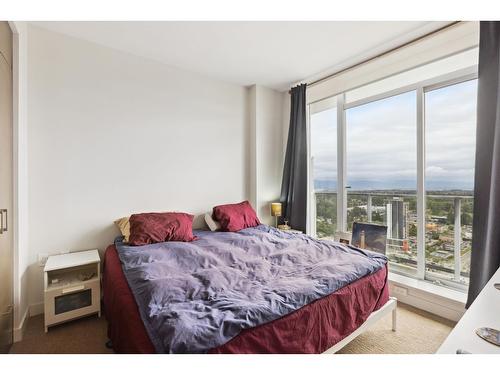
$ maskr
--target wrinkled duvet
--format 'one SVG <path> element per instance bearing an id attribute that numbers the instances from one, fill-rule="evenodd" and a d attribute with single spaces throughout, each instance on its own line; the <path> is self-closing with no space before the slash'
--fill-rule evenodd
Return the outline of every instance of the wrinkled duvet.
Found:
<path id="1" fill-rule="evenodd" d="M 286 233 L 264 225 L 236 232 L 222 232 L 194 231 L 198 239 L 192 242 L 168 242 L 142 246 L 128 246 L 117 239 L 116 245 L 124 273 L 137 303 L 142 320 L 150 338 L 158 353 L 202 353 L 224 344 L 240 333 L 244 329 L 253 327 L 275 320 L 335 291 L 362 277 L 376 272 L 388 262 L 384 255 L 343 245 L 330 241 L 319 241 L 305 235 Z"/>

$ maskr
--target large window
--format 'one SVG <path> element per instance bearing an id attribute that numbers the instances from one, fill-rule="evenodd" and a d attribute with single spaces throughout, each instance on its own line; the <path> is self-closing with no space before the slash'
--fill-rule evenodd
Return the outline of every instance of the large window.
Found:
<path id="1" fill-rule="evenodd" d="M 310 161 L 311 169 L 310 232 L 320 238 L 330 238 L 339 233 L 351 231 L 354 221 L 383 224 L 388 227 L 387 253 L 391 271 L 437 282 L 462 289 L 468 284 L 471 249 L 477 82 L 477 48 L 456 55 L 336 96 L 310 105 Z"/>

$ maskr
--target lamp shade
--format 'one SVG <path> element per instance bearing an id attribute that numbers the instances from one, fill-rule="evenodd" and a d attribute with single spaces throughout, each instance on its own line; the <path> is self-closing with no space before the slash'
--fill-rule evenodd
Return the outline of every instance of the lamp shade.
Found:
<path id="1" fill-rule="evenodd" d="M 271 216 L 280 217 L 282 214 L 282 204 L 280 203 L 271 203 Z"/>

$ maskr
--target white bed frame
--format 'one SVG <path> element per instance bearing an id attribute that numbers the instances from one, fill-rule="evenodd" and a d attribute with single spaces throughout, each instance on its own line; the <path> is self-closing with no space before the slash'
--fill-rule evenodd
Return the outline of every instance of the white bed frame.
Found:
<path id="1" fill-rule="evenodd" d="M 397 299 L 393 297 L 389 297 L 389 300 L 381 308 L 374 312 L 372 312 L 366 321 L 352 333 L 332 347 L 325 351 L 323 354 L 331 354 L 335 353 L 344 347 L 362 333 L 364 332 L 372 326 L 382 318 L 388 314 L 392 312 L 392 331 L 396 332 L 397 324 Z"/>

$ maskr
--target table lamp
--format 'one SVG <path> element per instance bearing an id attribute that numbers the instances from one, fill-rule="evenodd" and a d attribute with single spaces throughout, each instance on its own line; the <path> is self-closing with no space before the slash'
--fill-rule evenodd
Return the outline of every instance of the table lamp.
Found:
<path id="1" fill-rule="evenodd" d="M 282 215 L 282 204 L 280 203 L 271 203 L 271 216 L 274 216 L 276 219 L 276 228 L 278 225 L 278 217 L 281 217 Z"/>

